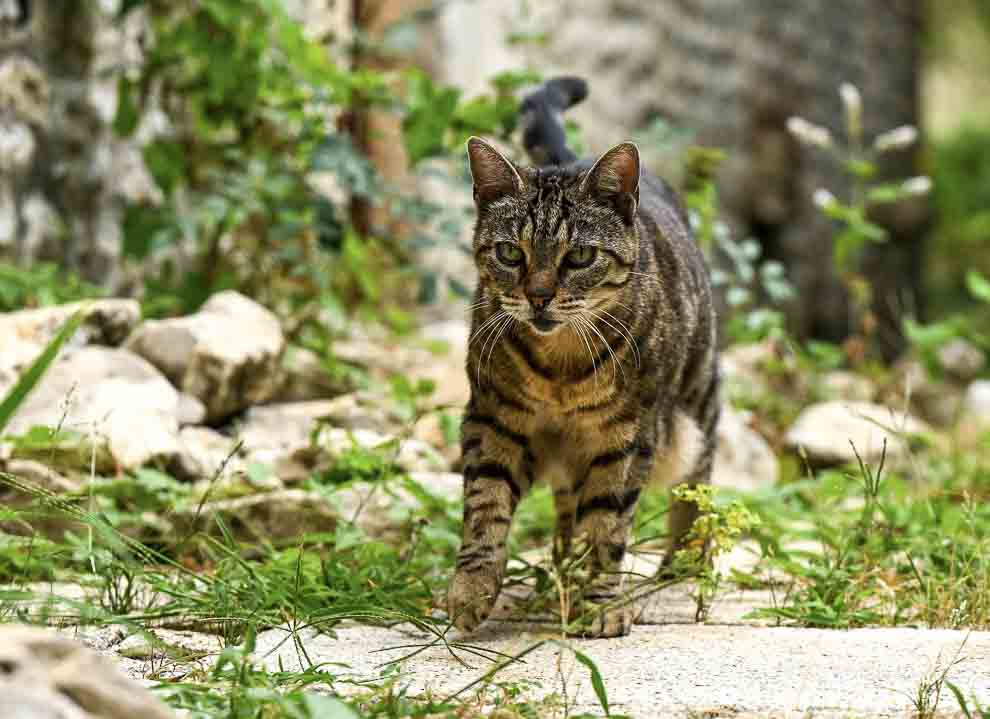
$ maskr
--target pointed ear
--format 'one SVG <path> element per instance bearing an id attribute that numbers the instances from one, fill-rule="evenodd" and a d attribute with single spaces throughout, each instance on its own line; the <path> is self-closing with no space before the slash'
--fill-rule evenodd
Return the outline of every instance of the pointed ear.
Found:
<path id="1" fill-rule="evenodd" d="M 523 188 L 523 181 L 518 171 L 511 162 L 502 155 L 490 144 L 472 135 L 467 142 L 467 146 L 474 189 L 475 202 L 480 208 L 501 197 L 519 193 Z"/>
<path id="2" fill-rule="evenodd" d="M 639 200 L 640 162 L 638 148 L 632 142 L 625 142 L 614 147 L 602 155 L 585 177 L 582 187 L 585 191 L 613 204 L 630 224 L 633 220 Z"/>

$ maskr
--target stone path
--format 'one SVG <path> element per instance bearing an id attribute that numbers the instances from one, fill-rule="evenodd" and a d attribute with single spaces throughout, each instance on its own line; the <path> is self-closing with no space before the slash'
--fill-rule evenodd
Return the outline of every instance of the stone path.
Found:
<path id="1" fill-rule="evenodd" d="M 940 665 L 950 662 L 963 643 L 962 661 L 948 676 L 967 696 L 976 695 L 984 706 L 990 702 L 990 632 L 969 634 L 952 630 L 866 629 L 843 631 L 742 626 L 670 624 L 634 627 L 630 636 L 621 639 L 571 641 L 573 646 L 593 659 L 602 673 L 613 713 L 642 718 L 665 716 L 857 716 L 912 716 L 911 701 L 922 681 Z M 365 681 L 381 676 L 386 663 L 411 653 L 410 645 L 429 644 L 430 637 L 411 629 L 350 627 L 338 630 L 336 638 L 304 634 L 301 639 L 311 660 L 346 664 L 350 670 L 331 667 L 327 670 Z M 497 682 L 528 682 L 535 697 L 566 690 L 574 714 L 599 708 L 586 669 L 554 644 L 545 644 L 522 660 L 499 671 Z M 461 664 L 443 646 L 434 646 L 403 662 L 400 682 L 414 692 L 430 691 L 443 698 L 485 674 L 493 665 L 466 652 L 460 652 Z M 501 622 L 471 640 L 471 645 L 515 655 L 553 634 L 536 625 Z M 287 669 L 301 667 L 299 654 L 283 630 L 273 630 L 259 636 L 258 651 L 265 664 L 275 670 L 281 662 Z M 959 710 L 948 689 L 943 691 L 941 711 Z"/>
<path id="2" fill-rule="evenodd" d="M 911 704 L 923 682 L 960 658 L 947 677 L 968 697 L 990 707 L 990 632 L 895 628 L 873 628 L 844 631 L 769 626 L 767 621 L 746 618 L 751 609 L 773 605 L 769 592 L 724 590 L 713 604 L 706 624 L 694 623 L 694 605 L 689 588 L 676 585 L 649 600 L 630 635 L 619 639 L 562 641 L 593 659 L 602 674 L 613 714 L 648 719 L 655 717 L 916 717 Z M 520 661 L 507 663 L 491 681 L 524 687 L 524 696 L 535 701 L 552 694 L 566 700 L 571 714 L 602 714 L 586 668 L 558 643 L 561 639 L 553 624 L 503 620 L 489 621 L 479 633 L 467 640 L 452 633 L 445 638 L 461 646 L 450 651 L 432 635 L 407 624 L 387 628 L 347 624 L 337 626 L 330 635 L 307 629 L 295 634 L 279 627 L 258 635 L 255 660 L 271 671 L 304 669 L 311 661 L 336 678 L 333 690 L 348 693 L 391 676 L 412 695 L 427 693 L 441 699 L 473 684 L 466 694 L 490 690 L 483 679 L 496 665 L 476 652 L 513 657 L 544 641 Z M 148 657 L 146 640 L 136 635 L 125 639 L 116 628 L 81 630 L 76 638 L 114 659 L 129 676 L 142 680 L 153 666 L 165 677 L 161 664 Z M 165 643 L 195 651 L 202 669 L 208 668 L 221 648 L 219 637 L 195 632 L 158 629 L 152 631 Z M 942 690 L 938 716 L 962 716 L 950 690 Z M 506 616 L 511 603 L 506 601 L 500 614 Z M 177 665 L 174 670 L 181 675 L 189 670 Z"/>

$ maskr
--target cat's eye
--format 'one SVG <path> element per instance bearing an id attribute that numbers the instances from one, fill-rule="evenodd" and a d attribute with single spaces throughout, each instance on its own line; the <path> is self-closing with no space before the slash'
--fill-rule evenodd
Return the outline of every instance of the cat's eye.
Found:
<path id="1" fill-rule="evenodd" d="M 597 256 L 597 248 L 590 246 L 583 246 L 568 252 L 565 256 L 565 262 L 567 266 L 574 268 L 582 268 L 591 265 Z"/>
<path id="2" fill-rule="evenodd" d="M 496 254 L 499 260 L 504 263 L 510 265 L 516 265 L 521 263 L 524 257 L 523 251 L 516 245 L 509 242 L 500 242 L 496 244 Z"/>

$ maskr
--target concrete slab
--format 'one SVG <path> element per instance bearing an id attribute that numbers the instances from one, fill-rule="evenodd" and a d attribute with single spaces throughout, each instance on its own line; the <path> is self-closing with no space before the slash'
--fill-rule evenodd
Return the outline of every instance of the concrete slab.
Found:
<path id="1" fill-rule="evenodd" d="M 911 700 L 922 681 L 941 664 L 949 663 L 966 641 L 960 655 L 965 660 L 951 670 L 949 678 L 968 696 L 990 705 L 990 632 L 970 633 L 949 630 L 867 629 L 840 631 L 793 628 L 669 624 L 634 627 L 631 635 L 622 639 L 569 641 L 569 645 L 590 656 L 601 671 L 614 713 L 645 718 L 669 716 L 793 716 L 838 717 L 911 716 Z M 389 664 L 423 647 L 428 648 L 401 662 L 400 683 L 412 693 L 430 692 L 442 698 L 463 688 L 489 671 L 495 665 L 461 649 L 449 650 L 441 645 L 428 646 L 434 638 L 409 627 L 381 628 L 353 626 L 337 629 L 335 637 L 308 632 L 298 635 L 311 661 L 328 663 L 327 672 L 358 681 L 375 681 Z M 499 683 L 526 683 L 535 698 L 565 691 L 573 713 L 594 712 L 598 706 L 586 669 L 566 650 L 547 642 L 520 661 L 506 665 L 495 677 Z M 544 639 L 560 639 L 544 626 L 498 621 L 468 642 L 472 648 L 516 655 Z M 258 656 L 267 667 L 299 668 L 305 662 L 285 631 L 276 628 L 258 636 Z M 951 693 L 944 690 L 940 710 L 959 711 Z M 469 690 L 484 692 L 483 683 Z"/>

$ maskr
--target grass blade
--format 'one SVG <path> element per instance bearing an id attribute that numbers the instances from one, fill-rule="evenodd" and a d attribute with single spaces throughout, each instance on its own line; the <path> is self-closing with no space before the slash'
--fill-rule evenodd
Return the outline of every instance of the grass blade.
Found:
<path id="1" fill-rule="evenodd" d="M 81 324 L 85 316 L 85 307 L 72 315 L 65 323 L 36 359 L 21 376 L 0 403 L 0 436 L 14 414 L 40 380 L 55 359 L 59 351 L 64 344 L 75 332 Z"/>
<path id="2" fill-rule="evenodd" d="M 591 683 L 600 704 L 607 717 L 611 716 L 608 698 L 603 679 L 597 666 L 593 660 L 583 653 L 571 647 L 569 647 L 577 661 L 578 661 L 588 668 L 591 678 Z"/>

